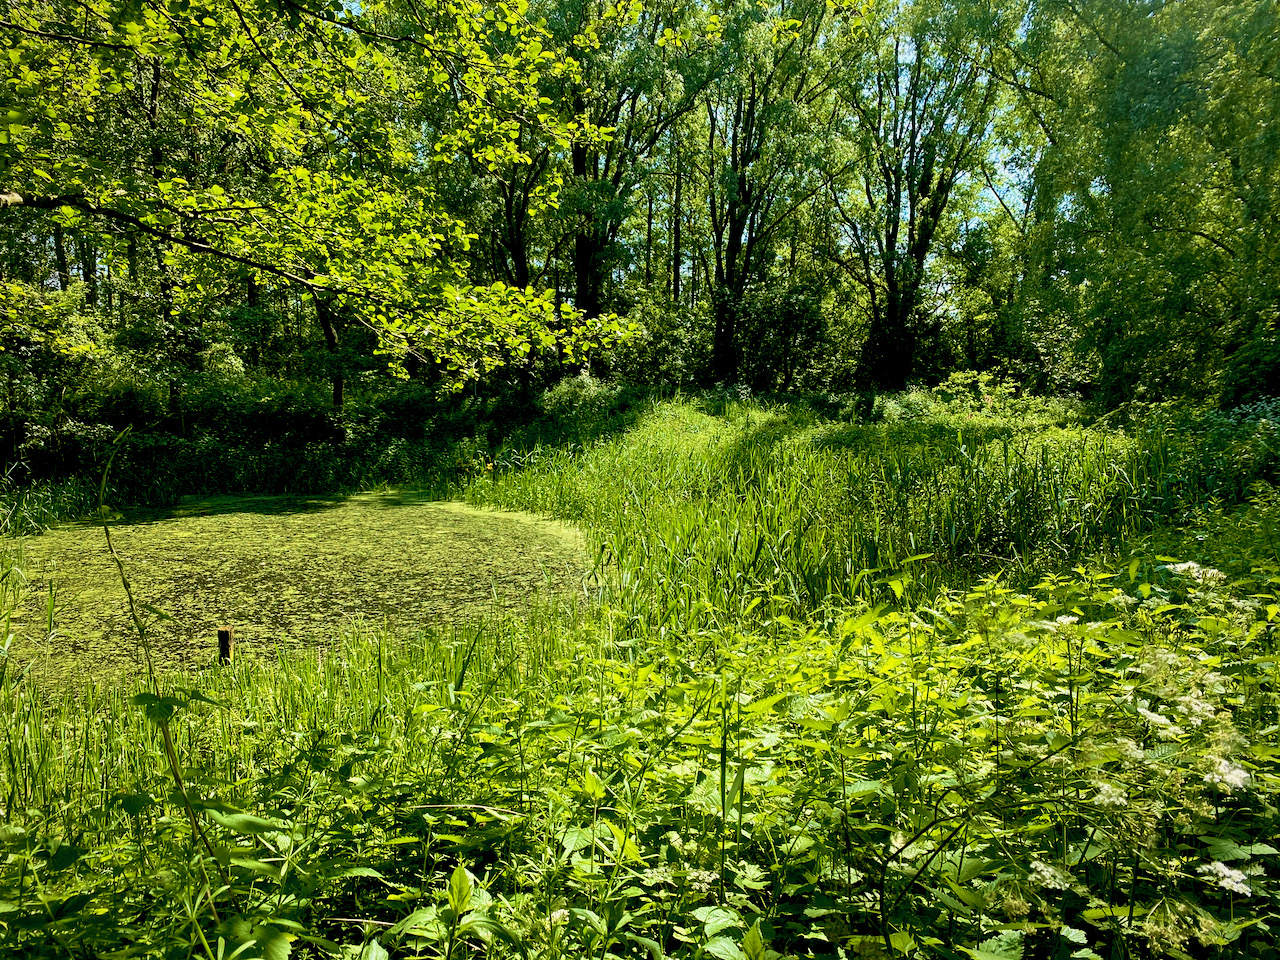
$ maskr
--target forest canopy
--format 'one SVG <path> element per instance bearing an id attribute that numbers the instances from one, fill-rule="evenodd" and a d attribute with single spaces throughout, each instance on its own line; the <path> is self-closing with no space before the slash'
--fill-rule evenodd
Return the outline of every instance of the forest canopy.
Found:
<path id="1" fill-rule="evenodd" d="M 1275 0 L 791 0 L 787 2 L 378 0 L 360 4 L 295 0 L 8 0 L 0 6 L 6 119 L 0 130 L 0 331 L 13 411 L 51 404 L 51 384 L 126 376 L 178 393 L 213 372 L 323 381 L 341 410 L 349 383 L 394 367 L 431 388 L 547 384 L 587 362 L 624 380 L 675 385 L 742 384 L 756 391 L 894 391 L 963 371 L 992 372 L 1028 390 L 1076 393 L 1104 405 L 1187 396 L 1236 405 L 1272 392 L 1280 369 L 1280 123 L 1280 21 Z"/>

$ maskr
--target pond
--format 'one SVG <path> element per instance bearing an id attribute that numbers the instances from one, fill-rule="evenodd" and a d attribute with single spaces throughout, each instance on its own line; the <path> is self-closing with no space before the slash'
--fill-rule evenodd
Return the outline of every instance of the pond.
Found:
<path id="1" fill-rule="evenodd" d="M 532 595 L 581 591 L 588 564 L 582 538 L 569 527 L 527 515 L 484 510 L 401 491 L 326 498 L 222 497 L 185 502 L 172 511 L 131 513 L 111 525 L 112 541 L 126 569 L 136 600 L 164 614 L 146 611 L 157 667 L 188 669 L 208 665 L 216 655 L 217 629 L 228 625 L 234 630 L 237 657 L 271 654 L 279 647 L 323 647 L 357 623 L 404 632 L 464 620 L 491 609 L 525 604 Z M 100 525 L 85 522 L 64 525 L 19 542 L 26 585 L 12 619 L 14 659 L 49 677 L 102 677 L 138 669 L 142 662 L 121 582 Z"/>

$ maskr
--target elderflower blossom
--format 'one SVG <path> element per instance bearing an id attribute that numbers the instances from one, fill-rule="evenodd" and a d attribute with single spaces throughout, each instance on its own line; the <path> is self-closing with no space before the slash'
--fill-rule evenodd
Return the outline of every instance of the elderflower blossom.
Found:
<path id="1" fill-rule="evenodd" d="M 1204 567 L 1193 561 L 1166 565 L 1165 569 L 1169 572 L 1192 580 L 1201 586 L 1211 586 L 1226 582 L 1226 574 L 1221 571 L 1211 567 Z"/>
<path id="2" fill-rule="evenodd" d="M 1158 737 L 1163 740 L 1172 740 L 1183 734 L 1182 728 L 1176 725 L 1168 718 L 1144 708 L 1138 706 L 1137 713 L 1149 723 Z"/>
<path id="3" fill-rule="evenodd" d="M 1060 627 L 1073 625 L 1079 622 L 1079 617 L 1072 615 L 1061 615 L 1056 618 L 1054 622 Z"/>
<path id="4" fill-rule="evenodd" d="M 1245 874 L 1241 871 L 1228 866 L 1219 860 L 1197 867 L 1197 872 L 1205 875 L 1216 882 L 1219 887 L 1230 892 L 1245 896 L 1249 896 L 1253 893 L 1246 881 Z"/>
<path id="5" fill-rule="evenodd" d="M 1110 783 L 1097 783 L 1097 793 L 1092 801 L 1094 805 L 1104 808 L 1122 808 L 1127 806 L 1128 800 L 1127 792 Z"/>
<path id="6" fill-rule="evenodd" d="M 1068 889 L 1071 883 L 1070 875 L 1062 868 L 1036 860 L 1032 862 L 1030 872 L 1030 880 L 1043 888 L 1063 890 Z"/>
<path id="7" fill-rule="evenodd" d="M 1228 793 L 1245 787 L 1251 776 L 1245 768 L 1224 758 L 1219 757 L 1213 759 L 1213 767 L 1204 777 L 1205 782 L 1220 786 Z"/>

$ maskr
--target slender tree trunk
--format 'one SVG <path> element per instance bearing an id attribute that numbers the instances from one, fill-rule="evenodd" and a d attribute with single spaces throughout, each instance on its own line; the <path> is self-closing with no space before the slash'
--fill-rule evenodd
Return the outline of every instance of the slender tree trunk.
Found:
<path id="1" fill-rule="evenodd" d="M 60 224 L 54 223 L 53 228 L 53 240 L 55 256 L 55 263 L 59 284 L 59 289 L 64 292 L 70 288 L 71 279 L 64 232 Z"/>
<path id="2" fill-rule="evenodd" d="M 86 302 L 90 309 L 97 309 L 99 297 L 97 249 L 93 237 L 85 236 L 77 240 L 77 244 L 81 265 L 82 278 L 86 285 Z"/>
<path id="3" fill-rule="evenodd" d="M 317 320 L 321 328 L 330 357 L 331 367 L 330 371 L 332 386 L 332 406 L 335 411 L 340 411 L 344 404 L 345 383 L 339 353 L 339 339 L 332 304 L 323 297 L 313 292 L 313 299 Z"/>
<path id="4" fill-rule="evenodd" d="M 678 152 L 675 161 L 675 170 L 672 206 L 672 240 L 671 263 L 671 295 L 674 303 L 679 304 L 681 292 L 681 280 L 682 264 L 681 235 L 682 218 L 681 213 L 682 187 L 682 176 Z"/>
<path id="5" fill-rule="evenodd" d="M 585 216 L 585 222 L 579 225 L 574 238 L 575 306 L 589 318 L 598 316 L 600 311 L 599 266 L 601 252 L 595 210 L 589 210 Z M 571 153 L 573 175 L 581 183 L 595 182 L 597 173 L 597 162 L 595 156 L 585 144 L 574 144 Z M 584 109 L 585 105 L 579 99 L 574 108 Z"/>
<path id="6" fill-rule="evenodd" d="M 653 197 L 650 192 L 647 201 L 646 239 L 645 284 L 646 289 L 650 288 L 652 284 L 653 220 Z"/>

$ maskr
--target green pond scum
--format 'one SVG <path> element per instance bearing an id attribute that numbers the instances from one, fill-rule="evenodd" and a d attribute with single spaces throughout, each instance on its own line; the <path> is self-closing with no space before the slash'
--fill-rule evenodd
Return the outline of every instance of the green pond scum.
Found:
<path id="1" fill-rule="evenodd" d="M 588 564 L 581 535 L 568 526 L 525 514 L 488 510 L 404 491 L 386 491 L 328 498 L 232 497 L 189 499 L 167 511 L 132 511 L 112 523 L 112 538 L 144 615 L 157 667 L 189 670 L 208 665 L 216 655 L 217 628 L 228 625 L 234 630 L 237 656 L 271 655 L 278 649 L 328 646 L 354 623 L 384 624 L 400 633 L 466 620 L 497 607 L 517 607 L 536 594 L 566 595 L 581 589 Z M 99 524 L 85 521 L 61 525 L 20 542 L 26 580 L 22 601 L 13 614 L 11 655 L 45 680 L 102 678 L 135 672 L 143 663 L 120 579 Z"/>

